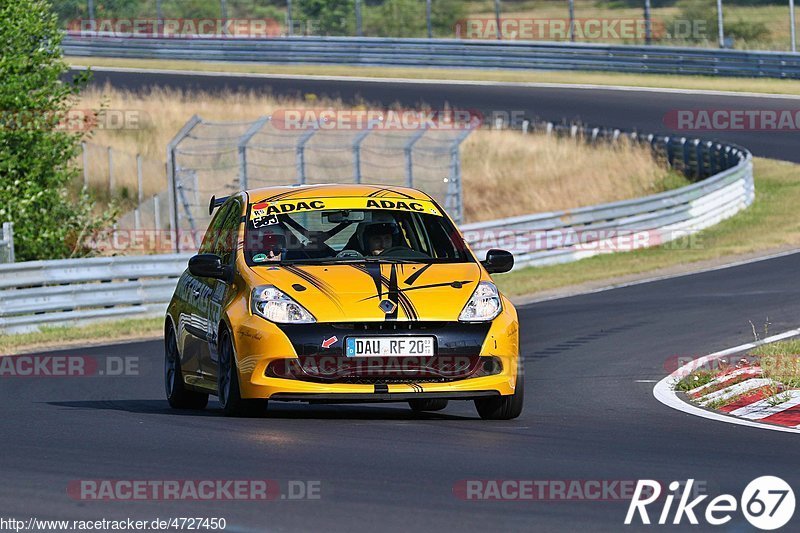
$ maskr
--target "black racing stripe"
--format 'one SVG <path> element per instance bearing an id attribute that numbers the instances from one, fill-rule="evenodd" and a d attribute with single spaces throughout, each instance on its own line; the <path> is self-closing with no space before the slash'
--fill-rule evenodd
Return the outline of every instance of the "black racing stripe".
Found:
<path id="1" fill-rule="evenodd" d="M 376 287 L 376 298 L 381 299 L 383 294 L 382 289 L 383 285 L 380 264 L 367 263 L 365 271 L 369 274 L 373 281 Z"/>
<path id="2" fill-rule="evenodd" d="M 406 285 L 413 285 L 418 279 L 427 269 L 431 267 L 433 263 L 428 263 L 420 269 L 407 278 L 404 283 Z"/>
<path id="3" fill-rule="evenodd" d="M 423 289 L 451 286 L 455 283 L 459 283 L 463 285 L 470 284 L 476 282 L 469 280 L 462 280 L 464 281 L 447 282 L 417 286 L 416 287 L 402 288 L 399 289 L 399 293 L 402 294 L 412 291 Z M 374 296 L 370 296 L 365 298 L 359 301 L 365 301 L 376 298 Z"/>
<path id="4" fill-rule="evenodd" d="M 330 285 L 311 274 L 300 269 L 300 268 L 291 265 L 287 265 L 283 268 L 306 281 L 328 297 L 339 309 L 343 311 L 343 308 L 336 294 L 330 286 Z"/>
<path id="5" fill-rule="evenodd" d="M 380 299 L 383 298 L 382 290 L 382 286 L 386 286 L 391 292 L 392 280 L 383 275 L 380 271 L 380 264 L 373 264 L 369 263 L 365 266 L 359 265 L 350 265 L 354 268 L 362 272 L 371 276 L 376 285 L 376 295 L 367 298 L 361 301 L 369 299 L 376 298 Z M 394 285 L 396 288 L 396 300 L 389 299 L 402 308 L 407 317 L 411 320 L 417 320 L 419 316 L 413 304 L 410 300 L 397 285 L 396 269 Z M 394 313 L 390 314 L 386 319 L 392 319 L 392 314 L 396 320 L 396 309 Z M 397 265 L 392 265 L 393 269 Z"/>
<path id="6" fill-rule="evenodd" d="M 390 301 L 394 303 L 394 310 L 390 313 L 386 315 L 386 320 L 396 320 L 398 315 L 399 292 L 398 289 L 396 265 L 392 264 L 390 267 L 390 275 L 388 289 L 388 294 L 387 296 Z M 404 305 L 404 313 L 406 309 Z"/>
<path id="7" fill-rule="evenodd" d="M 258 204 L 266 202 L 271 202 L 278 201 L 284 198 L 285 197 L 295 193 L 297 191 L 285 191 L 287 192 L 280 193 L 271 197 L 266 198 L 262 200 L 255 202 L 255 204 Z"/>
<path id="8" fill-rule="evenodd" d="M 368 197 L 385 197 L 395 195 L 408 199 L 417 199 L 412 196 L 402 192 L 389 188 L 381 188 L 369 194 Z"/>

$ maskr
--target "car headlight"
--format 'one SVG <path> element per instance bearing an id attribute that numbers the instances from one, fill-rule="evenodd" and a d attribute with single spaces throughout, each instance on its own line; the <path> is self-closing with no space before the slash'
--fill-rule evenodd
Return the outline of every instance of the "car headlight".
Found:
<path id="1" fill-rule="evenodd" d="M 252 291 L 251 308 L 253 313 L 273 322 L 280 323 L 312 323 L 316 321 L 314 317 L 302 306 L 290 297 L 280 290 L 273 286 L 259 286 Z"/>
<path id="2" fill-rule="evenodd" d="M 494 284 L 490 282 L 480 282 L 469 300 L 459 316 L 459 321 L 474 322 L 488 321 L 492 320 L 498 316 L 502 310 L 502 306 L 498 290 Z"/>

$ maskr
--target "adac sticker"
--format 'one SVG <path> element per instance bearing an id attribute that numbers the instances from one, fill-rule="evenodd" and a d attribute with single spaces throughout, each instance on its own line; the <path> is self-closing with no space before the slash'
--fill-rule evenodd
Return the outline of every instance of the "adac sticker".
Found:
<path id="1" fill-rule="evenodd" d="M 251 220 L 262 219 L 267 219 L 282 214 L 290 214 L 299 212 L 323 210 L 326 208 L 324 200 L 299 200 L 301 201 L 261 203 L 254 205 L 251 214 Z"/>
<path id="2" fill-rule="evenodd" d="M 406 199 L 389 199 L 383 198 L 379 199 L 363 197 L 338 197 L 334 198 L 322 198 L 301 200 L 270 202 L 261 202 L 253 205 L 250 218 L 262 225 L 272 224 L 271 220 L 278 215 L 291 214 L 301 212 L 346 209 L 378 209 L 414 212 L 442 216 L 434 203 L 428 200 Z"/>

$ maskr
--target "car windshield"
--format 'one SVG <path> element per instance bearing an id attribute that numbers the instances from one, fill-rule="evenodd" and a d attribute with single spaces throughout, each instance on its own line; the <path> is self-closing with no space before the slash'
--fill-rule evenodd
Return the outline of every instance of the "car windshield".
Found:
<path id="1" fill-rule="evenodd" d="M 429 263 L 456 263 L 473 261 L 461 236 L 449 220 L 441 214 L 432 202 L 388 202 L 384 200 L 382 204 L 391 205 L 401 204 L 401 209 L 325 209 L 320 207 L 341 202 L 315 201 L 277 204 L 264 202 L 251 204 L 247 222 L 245 253 L 248 264 L 252 266 L 275 264 L 321 264 L 354 262 Z"/>

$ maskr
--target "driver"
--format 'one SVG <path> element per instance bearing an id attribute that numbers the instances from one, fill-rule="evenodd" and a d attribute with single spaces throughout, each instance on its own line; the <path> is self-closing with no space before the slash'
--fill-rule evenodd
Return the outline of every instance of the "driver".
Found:
<path id="1" fill-rule="evenodd" d="M 260 228 L 252 233 L 254 242 L 250 242 L 251 248 L 254 252 L 253 260 L 256 262 L 275 262 L 280 261 L 282 257 L 282 253 L 286 248 L 286 232 L 280 225 L 270 225 Z"/>
<path id="2" fill-rule="evenodd" d="M 397 232 L 396 224 L 390 223 L 378 223 L 369 225 L 364 231 L 364 239 L 368 255 L 375 256 L 382 254 L 386 250 L 392 248 L 394 241 L 393 237 Z"/>

